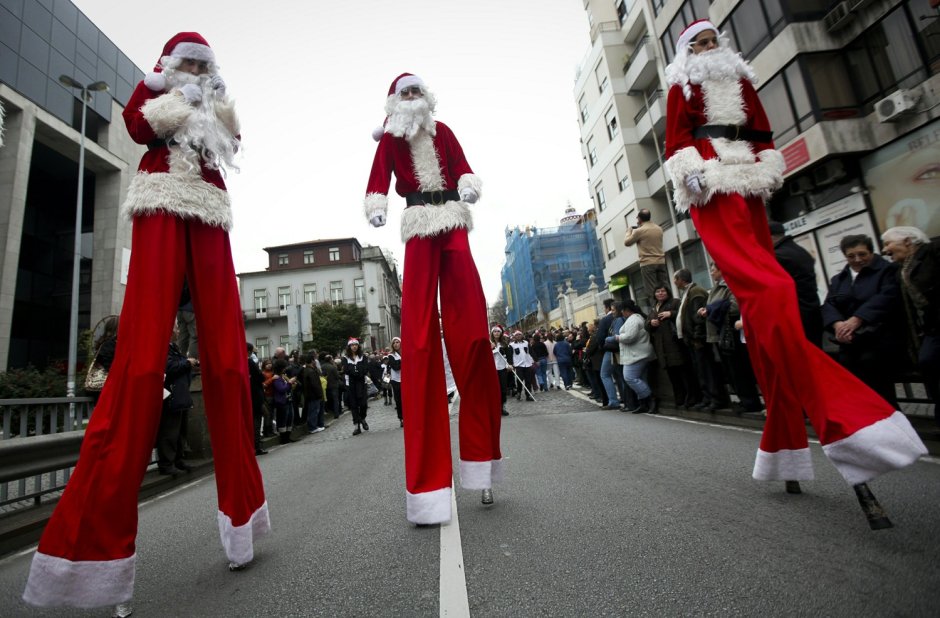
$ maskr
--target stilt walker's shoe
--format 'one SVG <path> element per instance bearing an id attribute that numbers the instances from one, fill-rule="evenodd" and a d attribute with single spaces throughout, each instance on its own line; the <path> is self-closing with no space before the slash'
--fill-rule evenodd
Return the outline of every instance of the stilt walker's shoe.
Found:
<path id="1" fill-rule="evenodd" d="M 133 611 L 133 608 L 130 602 L 116 604 L 113 609 L 111 614 L 112 618 L 125 618 L 132 615 Z"/>
<path id="2" fill-rule="evenodd" d="M 801 487 L 799 481 L 785 481 L 785 487 L 786 493 L 791 494 L 802 494 Z"/>
<path id="3" fill-rule="evenodd" d="M 492 505 L 494 502 L 494 498 L 492 489 L 482 489 L 481 503 L 485 505 Z"/>

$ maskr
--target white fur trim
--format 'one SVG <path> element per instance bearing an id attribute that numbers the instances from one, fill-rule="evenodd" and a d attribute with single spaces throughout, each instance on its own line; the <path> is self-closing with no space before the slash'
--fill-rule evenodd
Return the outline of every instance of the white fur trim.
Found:
<path id="1" fill-rule="evenodd" d="M 423 206 L 413 206 L 406 208 L 402 214 L 401 225 L 401 241 L 406 243 L 411 237 L 430 237 L 454 229 L 463 228 L 469 231 L 473 229 L 472 215 L 466 203 L 461 201 L 450 201 L 438 206 L 428 204 Z"/>
<path id="2" fill-rule="evenodd" d="M 144 84 L 151 90 L 157 92 L 161 92 L 165 90 L 167 85 L 165 76 L 163 73 L 151 72 L 144 77 Z"/>
<path id="3" fill-rule="evenodd" d="M 470 188 L 477 194 L 478 198 L 482 197 L 482 181 L 479 176 L 472 174 L 463 174 L 458 180 L 458 184 L 457 186 L 458 192 L 466 188 Z"/>
<path id="4" fill-rule="evenodd" d="M 384 215 L 387 213 L 388 205 L 388 200 L 386 195 L 379 193 L 368 193 L 364 200 L 364 212 L 367 220 L 371 220 L 373 216 L 380 214 Z"/>
<path id="5" fill-rule="evenodd" d="M 380 141 L 385 131 L 385 127 L 384 126 L 379 126 L 373 129 L 371 135 L 374 141 Z"/>
<path id="6" fill-rule="evenodd" d="M 447 487 L 435 491 L 413 494 L 406 491 L 406 509 L 408 521 L 418 524 L 435 524 L 449 522 L 451 518 L 451 502 L 452 488 Z"/>
<path id="7" fill-rule="evenodd" d="M 186 219 L 192 218 L 200 220 L 209 225 L 220 227 L 229 232 L 233 224 L 230 201 L 228 193 L 209 183 L 202 180 L 198 173 L 138 173 L 131 182 L 123 208 L 124 215 L 130 218 L 160 213 L 170 214 Z"/>
<path id="8" fill-rule="evenodd" d="M 438 154 L 434 146 L 432 136 L 421 129 L 409 142 L 412 161 L 416 176 L 419 182 L 420 191 L 437 191 L 445 189 Z"/>
<path id="9" fill-rule="evenodd" d="M 219 120 L 232 136 L 236 136 L 240 134 L 240 123 L 237 115 L 235 111 L 235 107 L 234 100 L 229 97 L 215 100 L 215 108 L 216 116 Z"/>
<path id="10" fill-rule="evenodd" d="M 462 488 L 471 490 L 492 488 L 493 484 L 502 480 L 502 460 L 480 461 L 467 461 L 461 459 L 459 465 L 461 485 Z"/>
<path id="11" fill-rule="evenodd" d="M 796 480 L 814 480 L 814 474 L 809 447 L 801 449 L 785 449 L 775 452 L 769 452 L 759 449 L 758 450 L 752 475 L 754 479 L 763 481 Z"/>
<path id="12" fill-rule="evenodd" d="M 740 81 L 735 74 L 723 79 L 708 79 L 701 83 L 706 118 L 709 124 L 734 125 L 744 125 L 747 121 Z"/>
<path id="13" fill-rule="evenodd" d="M 418 76 L 410 75 L 401 78 L 396 82 L 394 94 L 399 95 L 402 90 L 407 87 L 416 86 L 420 87 L 423 92 L 426 92 L 426 88 L 424 82 Z"/>
<path id="14" fill-rule="evenodd" d="M 848 483 L 852 485 L 867 482 L 884 473 L 910 465 L 929 453 L 905 415 L 899 411 L 895 411 L 891 416 L 859 430 L 847 437 L 823 446 L 823 450 Z"/>
<path id="15" fill-rule="evenodd" d="M 193 107 L 187 103 L 179 91 L 174 91 L 153 98 L 144 103 L 140 110 L 155 134 L 161 137 L 172 136 L 187 120 L 193 112 Z"/>
<path id="16" fill-rule="evenodd" d="M 267 500 L 254 512 L 246 523 L 240 526 L 233 526 L 230 518 L 219 510 L 218 515 L 218 522 L 221 540 L 224 550 L 229 561 L 238 565 L 245 565 L 252 561 L 254 556 L 253 549 L 253 543 L 255 539 L 271 531 Z"/>
<path id="17" fill-rule="evenodd" d="M 136 554 L 120 559 L 101 561 L 73 561 L 48 555 L 37 551 L 33 557 L 23 597 L 24 601 L 32 605 L 42 607 L 66 606 L 84 608 L 94 608 L 126 602 L 132 598 L 135 580 Z"/>
<path id="18" fill-rule="evenodd" d="M 684 151 L 695 150 L 692 146 L 678 151 L 666 164 L 674 183 L 674 201 L 677 211 L 686 212 L 691 206 L 706 204 L 717 194 L 737 194 L 769 198 L 783 183 L 783 156 L 777 151 L 768 149 L 760 152 L 756 157 L 751 153 L 749 162 L 750 145 L 740 140 L 737 144 L 716 146 L 716 152 L 724 148 L 731 161 L 727 162 L 719 159 L 704 160 L 701 168 L 705 179 L 705 191 L 697 195 L 691 193 L 686 186 L 684 180 L 687 174 L 696 170 L 688 166 L 695 162 L 694 156 Z M 722 139 L 714 139 L 712 143 L 729 141 Z M 673 162 L 682 153 L 683 157 Z"/>
<path id="19" fill-rule="evenodd" d="M 215 57 L 213 50 L 208 46 L 193 42 L 182 42 L 177 44 L 171 52 L 171 56 L 175 58 L 184 58 L 215 63 Z"/>

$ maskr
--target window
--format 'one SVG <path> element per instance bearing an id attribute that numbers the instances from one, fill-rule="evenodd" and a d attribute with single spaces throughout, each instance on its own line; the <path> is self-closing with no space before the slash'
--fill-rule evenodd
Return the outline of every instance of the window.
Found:
<path id="1" fill-rule="evenodd" d="M 279 339 L 279 343 L 280 347 L 284 348 L 284 349 L 289 351 L 291 346 L 290 335 L 280 335 Z"/>
<path id="2" fill-rule="evenodd" d="M 916 36 L 926 56 L 926 63 L 932 74 L 940 73 L 940 17 L 935 9 L 931 9 L 929 5 L 921 0 L 908 0 L 906 3 L 907 9 L 911 12 Z"/>
<path id="3" fill-rule="evenodd" d="M 621 156 L 615 163 L 615 172 L 618 182 L 619 191 L 623 191 L 629 186 L 629 182 L 628 170 L 625 157 Z"/>
<path id="4" fill-rule="evenodd" d="M 289 286 L 283 286 L 278 288 L 278 301 L 279 307 L 282 312 L 290 305 L 291 299 L 291 290 Z"/>
<path id="5" fill-rule="evenodd" d="M 289 263 L 289 258 L 288 254 L 279 254 L 278 257 L 278 265 L 288 265 Z"/>
<path id="6" fill-rule="evenodd" d="M 799 63 L 794 62 L 760 89 L 759 94 L 771 125 L 774 130 L 774 139 L 777 146 L 785 144 L 810 127 L 815 123 L 815 118 L 805 85 Z"/>
<path id="7" fill-rule="evenodd" d="M 917 38 L 912 30 L 906 13 L 902 5 L 885 17 L 882 21 L 868 29 L 846 47 L 850 60 L 850 70 L 852 80 L 865 79 L 869 84 L 865 91 L 861 93 L 863 103 L 868 103 L 873 98 L 882 98 L 897 88 L 911 88 L 926 79 L 925 62 L 921 57 L 917 47 Z"/>
<path id="8" fill-rule="evenodd" d="M 329 261 L 333 262 L 334 261 L 340 261 L 340 249 L 337 247 L 330 247 L 329 250 Z"/>
<path id="9" fill-rule="evenodd" d="M 780 33 L 786 24 L 780 3 L 773 0 L 743 0 L 732 13 L 730 19 L 720 25 L 720 29 L 725 31 L 730 23 L 731 35 L 736 47 L 746 59 L 752 59 L 769 44 L 773 37 Z"/>
<path id="10" fill-rule="evenodd" d="M 256 338 L 255 345 L 255 352 L 259 359 L 266 359 L 270 358 L 270 342 L 268 337 L 260 337 Z"/>
<path id="11" fill-rule="evenodd" d="M 364 279 L 359 278 L 354 280 L 354 294 L 355 302 L 359 305 L 365 305 L 365 292 Z"/>
<path id="12" fill-rule="evenodd" d="M 611 141 L 619 134 L 619 128 L 616 114 L 612 105 L 605 114 L 605 119 L 608 135 Z"/>
<path id="13" fill-rule="evenodd" d="M 616 245 L 614 239 L 613 232 L 610 228 L 604 232 L 604 237 L 605 250 L 607 255 L 607 259 L 609 260 L 614 258 L 616 254 Z"/>
<path id="14" fill-rule="evenodd" d="M 609 83 L 608 77 L 605 74 L 599 83 L 599 92 L 602 93 L 605 91 Z"/>
<path id="15" fill-rule="evenodd" d="M 314 264 L 314 254 L 313 250 L 305 250 L 303 254 L 303 264 Z"/>
<path id="16" fill-rule="evenodd" d="M 602 62 L 599 62 L 594 71 L 596 80 L 597 81 L 599 93 L 603 93 L 607 87 L 608 83 L 608 79 Z"/>
<path id="17" fill-rule="evenodd" d="M 338 305 L 343 303 L 343 281 L 331 281 L 330 284 L 330 298 L 333 305 Z"/>
<path id="18" fill-rule="evenodd" d="M 257 317 L 265 317 L 267 309 L 267 291 L 264 289 L 254 289 L 254 306 Z"/>
<path id="19" fill-rule="evenodd" d="M 595 189 L 598 208 L 598 212 L 602 212 L 606 207 L 606 201 L 603 188 L 602 183 L 598 183 Z"/>
<path id="20" fill-rule="evenodd" d="M 304 303 L 309 304 L 316 304 L 317 300 L 316 298 L 317 294 L 317 287 L 315 283 L 310 284 L 304 284 L 303 292 L 304 296 Z"/>
<path id="21" fill-rule="evenodd" d="M 589 157 L 590 167 L 593 167 L 597 162 L 597 154 L 593 139 L 593 137 L 588 139 L 587 146 Z"/>
<path id="22" fill-rule="evenodd" d="M 586 99 L 584 95 L 582 95 L 579 100 L 579 104 L 580 116 L 582 124 L 587 121 L 588 112 Z"/>
<path id="23" fill-rule="evenodd" d="M 628 14 L 631 7 L 628 4 L 626 0 L 618 0 L 616 4 L 616 8 L 618 19 L 618 23 L 622 26 Z"/>

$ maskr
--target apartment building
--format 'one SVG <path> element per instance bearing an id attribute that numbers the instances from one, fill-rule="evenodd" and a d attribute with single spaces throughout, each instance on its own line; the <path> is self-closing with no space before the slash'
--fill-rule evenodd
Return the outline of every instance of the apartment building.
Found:
<path id="1" fill-rule="evenodd" d="M 247 340 L 254 344 L 259 358 L 270 357 L 276 347 L 301 350 L 302 341 L 310 338 L 310 312 L 313 305 L 320 303 L 355 304 L 368 310 L 368 322 L 364 334 L 363 348 L 373 350 L 390 347 L 392 337 L 400 336 L 401 285 L 396 263 L 389 253 L 376 246 L 361 246 L 355 237 L 311 241 L 265 248 L 269 263 L 265 271 L 238 273 Z"/>
<path id="2" fill-rule="evenodd" d="M 627 274 L 633 296 L 642 299 L 635 251 L 622 245 L 623 232 L 639 208 L 651 208 L 654 222 L 664 226 L 670 271 L 685 263 L 700 283 L 707 283 L 706 254 L 689 220 L 673 215 L 660 153 L 665 125 L 665 67 L 674 56 L 674 40 L 693 19 L 710 18 L 754 67 L 759 78 L 758 91 L 787 164 L 785 185 L 768 203 L 769 216 L 784 223 L 790 235 L 817 257 L 817 274 L 823 295 L 829 279 L 845 265 L 837 243 L 848 233 L 866 233 L 875 237 L 894 225 L 916 225 L 933 237 L 940 235 L 940 19 L 936 0 L 848 0 L 844 1 L 784 0 L 583 0 L 593 43 L 578 72 L 575 90 L 590 187 L 598 212 L 598 234 L 606 253 L 605 279 Z"/>
<path id="3" fill-rule="evenodd" d="M 130 225 L 119 210 L 144 148 L 131 141 L 121 119 L 123 108 L 143 74 L 116 45 L 68 0 L 51 2 L 0 0 L 0 102 L 5 110 L 3 145 L 0 157 L 0 370 L 32 364 L 39 367 L 66 359 L 69 333 L 82 105 L 80 91 L 65 85 L 58 79 L 63 75 L 84 86 L 103 81 L 109 91 L 89 92 L 84 144 L 85 158 L 82 204 L 79 305 L 79 329 L 87 329 L 106 315 L 118 313 L 122 304 L 131 243 Z"/>

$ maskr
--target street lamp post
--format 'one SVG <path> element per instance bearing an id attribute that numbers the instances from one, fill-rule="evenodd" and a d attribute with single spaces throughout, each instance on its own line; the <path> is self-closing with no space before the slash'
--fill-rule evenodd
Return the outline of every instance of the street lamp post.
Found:
<path id="1" fill-rule="evenodd" d="M 655 126 L 650 106 L 651 102 L 645 91 L 632 89 L 628 91 L 628 96 L 642 96 L 646 114 L 650 122 L 654 145 L 660 170 L 664 183 L 664 188 L 672 225 L 676 235 L 678 251 L 681 265 L 683 269 L 686 267 L 682 248 L 682 242 L 679 233 L 675 211 L 669 190 L 669 180 L 667 176 Z"/>
<path id="2" fill-rule="evenodd" d="M 81 233 L 82 221 L 85 138 L 87 105 L 91 98 L 91 93 L 97 91 L 108 91 L 108 85 L 102 81 L 97 81 L 86 86 L 66 75 L 61 75 L 58 80 L 64 85 L 80 91 L 82 100 L 81 126 L 79 146 L 78 179 L 75 227 L 70 319 L 69 343 L 67 365 L 67 397 L 75 397 L 75 379 L 77 355 L 78 323 L 80 262 L 81 256 Z"/>

